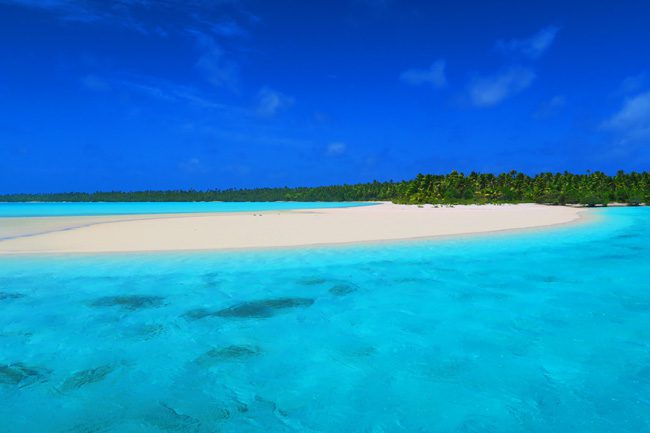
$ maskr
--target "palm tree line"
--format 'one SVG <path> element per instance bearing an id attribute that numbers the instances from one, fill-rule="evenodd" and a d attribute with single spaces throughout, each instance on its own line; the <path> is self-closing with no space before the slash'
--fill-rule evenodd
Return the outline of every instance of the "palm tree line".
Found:
<path id="1" fill-rule="evenodd" d="M 173 202 L 220 201 L 233 202 L 256 201 L 389 201 L 405 204 L 458 204 L 521 203 L 526 202 L 565 205 L 573 204 L 590 206 L 605 205 L 615 202 L 635 205 L 650 203 L 650 172 L 619 172 L 613 176 L 597 171 L 584 174 L 562 173 L 542 173 L 532 176 L 514 171 L 498 174 L 472 172 L 467 174 L 455 171 L 445 175 L 419 174 L 412 180 L 362 183 L 312 187 L 294 187 L 238 189 L 142 191 L 128 192 L 117 191 L 88 193 L 80 192 L 0 195 L 0 202 L 57 201 L 80 202 Z"/>

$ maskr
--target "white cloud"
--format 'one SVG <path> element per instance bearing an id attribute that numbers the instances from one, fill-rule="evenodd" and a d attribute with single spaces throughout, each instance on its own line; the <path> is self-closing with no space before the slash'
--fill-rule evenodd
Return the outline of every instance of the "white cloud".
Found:
<path id="1" fill-rule="evenodd" d="M 515 63 L 493 75 L 475 77 L 469 84 L 467 91 L 471 104 L 478 107 L 494 106 L 528 88 L 536 78 L 536 74 L 532 66 L 524 67 Z M 518 61 L 530 64 L 530 60 L 535 60 L 542 56 L 552 45 L 560 29 L 555 26 L 548 26 L 530 37 L 522 39 L 500 40 L 495 43 L 496 49 Z M 549 113 L 564 104 L 563 98 L 559 96 L 546 103 L 546 108 L 542 107 L 542 111 Z M 540 114 L 543 118 L 545 113 L 536 113 Z"/>
<path id="2" fill-rule="evenodd" d="M 514 66 L 494 75 L 475 78 L 469 85 L 468 92 L 471 103 L 475 106 L 480 107 L 485 107 L 497 105 L 504 100 L 522 91 L 531 85 L 537 75 L 530 69 L 518 66 Z"/>
<path id="3" fill-rule="evenodd" d="M 404 82 L 413 85 L 421 85 L 425 84 L 430 85 L 435 88 L 442 88 L 447 85 L 447 81 L 445 71 L 445 67 L 446 65 L 444 60 L 437 60 L 427 69 L 411 69 L 406 71 L 401 74 L 400 79 Z"/>
<path id="4" fill-rule="evenodd" d="M 326 151 L 327 155 L 330 156 L 339 156 L 345 153 L 347 149 L 347 145 L 343 142 L 333 142 L 329 144 L 328 145 Z"/>
<path id="5" fill-rule="evenodd" d="M 497 41 L 496 46 L 497 49 L 507 54 L 516 55 L 522 55 L 532 59 L 536 59 L 542 56 L 550 47 L 554 41 L 559 31 L 559 28 L 555 26 L 549 26 L 528 38 L 523 39 L 501 40 Z"/>
<path id="6" fill-rule="evenodd" d="M 604 128 L 617 134 L 619 138 L 619 143 L 623 144 L 630 143 L 646 142 L 650 143 L 650 91 L 636 95 L 626 100 L 621 109 L 603 124 Z"/>
<path id="7" fill-rule="evenodd" d="M 264 117 L 272 117 L 280 111 L 290 107 L 294 102 L 295 99 L 280 92 L 267 87 L 263 87 L 258 94 L 257 113 Z"/>

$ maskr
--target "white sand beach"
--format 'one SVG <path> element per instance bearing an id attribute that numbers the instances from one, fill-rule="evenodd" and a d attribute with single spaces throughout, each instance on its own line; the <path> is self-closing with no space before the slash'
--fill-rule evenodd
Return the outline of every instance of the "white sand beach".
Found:
<path id="1" fill-rule="evenodd" d="M 242 249 L 307 246 L 385 241 L 492 232 L 550 226 L 578 221 L 585 209 L 529 204 L 440 207 L 426 206 L 422 207 L 382 203 L 372 206 L 324 209 L 235 213 L 168 214 L 148 215 L 66 217 L 4 218 L 0 225 L 0 254 L 53 253 L 86 253 Z"/>

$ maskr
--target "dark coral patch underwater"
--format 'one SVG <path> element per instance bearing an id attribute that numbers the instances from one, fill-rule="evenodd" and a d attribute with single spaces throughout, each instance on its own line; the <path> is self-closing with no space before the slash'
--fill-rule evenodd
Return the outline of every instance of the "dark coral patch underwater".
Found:
<path id="1" fill-rule="evenodd" d="M 99 298 L 89 304 L 94 307 L 120 307 L 127 310 L 133 311 L 145 308 L 155 308 L 163 305 L 164 297 L 156 296 L 130 295 L 120 295 L 116 296 L 111 296 Z"/>
<path id="2" fill-rule="evenodd" d="M 51 371 L 46 368 L 28 366 L 21 362 L 5 365 L 0 365 L 0 384 L 13 386 L 17 386 L 21 388 L 32 384 L 46 382 Z"/>
<path id="3" fill-rule="evenodd" d="M 316 277 L 312 278 L 305 278 L 298 280 L 298 284 L 308 286 L 320 285 L 328 282 L 328 280 L 324 278 L 319 278 Z"/>
<path id="4" fill-rule="evenodd" d="M 233 318 L 266 318 L 274 316 L 285 310 L 294 308 L 307 307 L 311 306 L 315 301 L 310 298 L 274 298 L 265 300 L 242 302 L 221 310 L 211 310 L 203 308 L 189 310 L 183 315 L 189 319 L 196 320 L 212 317 Z"/>
<path id="5" fill-rule="evenodd" d="M 198 320 L 203 319 L 209 317 L 213 317 L 217 315 L 217 311 L 213 311 L 203 308 L 199 308 L 197 309 L 193 309 L 188 311 L 183 314 L 186 318 L 193 320 Z"/>
<path id="6" fill-rule="evenodd" d="M 103 365 L 98 367 L 84 370 L 76 372 L 67 379 L 65 381 L 61 387 L 61 391 L 65 392 L 75 390 L 87 385 L 101 381 L 107 377 L 114 369 L 114 367 L 110 365 Z"/>
<path id="7" fill-rule="evenodd" d="M 358 290 L 357 287 L 351 284 L 337 284 L 329 289 L 329 293 L 335 296 L 344 296 L 352 293 Z"/>
<path id="8" fill-rule="evenodd" d="M 209 365 L 217 362 L 224 361 L 238 360 L 240 359 L 253 357 L 261 354 L 261 349 L 255 346 L 241 345 L 232 345 L 224 347 L 214 348 L 208 351 L 196 359 L 197 364 L 202 365 Z"/>
<path id="9" fill-rule="evenodd" d="M 25 297 L 25 295 L 21 293 L 4 292 L 0 292 L 0 301 L 6 300 L 10 300 L 19 299 Z"/>
<path id="10" fill-rule="evenodd" d="M 277 298 L 264 300 L 240 303 L 216 312 L 216 316 L 235 318 L 263 318 L 270 317 L 277 314 L 283 310 L 301 307 L 309 307 L 314 303 L 314 299 L 308 298 Z"/>
<path id="11" fill-rule="evenodd" d="M 200 428 L 200 421 L 192 416 L 180 413 L 165 402 L 159 402 L 159 404 L 149 413 L 145 415 L 144 419 L 146 423 L 164 431 L 195 432 Z"/>

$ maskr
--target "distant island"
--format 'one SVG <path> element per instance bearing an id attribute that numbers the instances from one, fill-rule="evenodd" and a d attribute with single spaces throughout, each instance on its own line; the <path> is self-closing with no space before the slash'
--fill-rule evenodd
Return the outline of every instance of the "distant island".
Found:
<path id="1" fill-rule="evenodd" d="M 188 202 L 211 201 L 240 202 L 257 201 L 390 201 L 401 204 L 476 204 L 499 203 L 534 203 L 558 205 L 606 206 L 611 203 L 620 203 L 635 205 L 650 203 L 650 172 L 619 172 L 613 176 L 597 171 L 584 174 L 562 173 L 543 173 L 532 176 L 514 170 L 507 173 L 496 174 L 472 172 L 468 175 L 455 171 L 445 175 L 419 174 L 412 180 L 363 183 L 313 187 L 236 189 L 145 191 L 123 192 L 118 191 L 86 193 L 79 192 L 0 195 L 0 202 L 58 201 L 77 202 Z"/>

